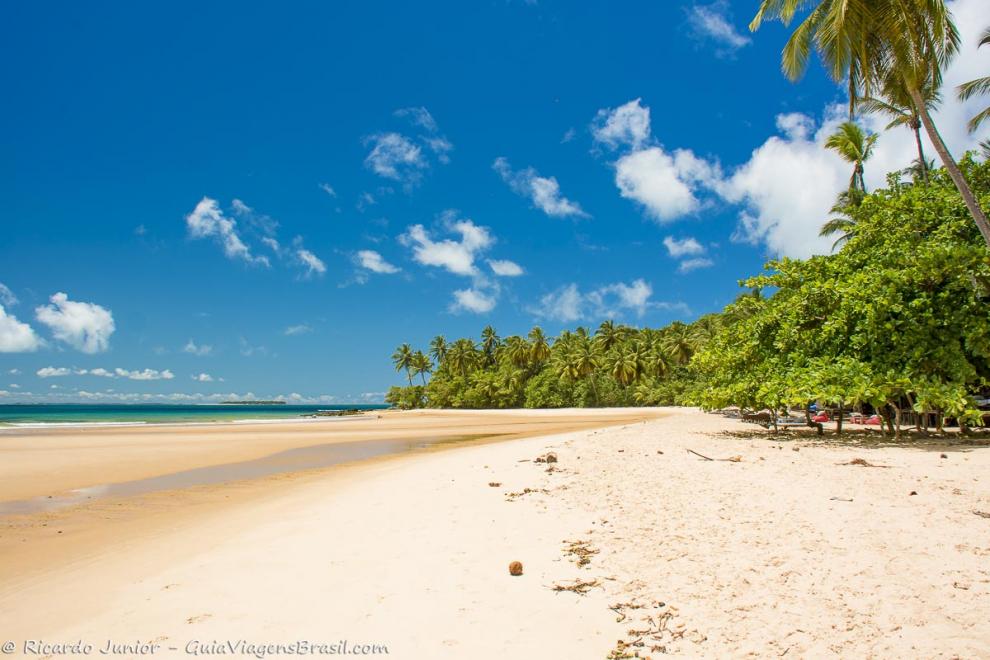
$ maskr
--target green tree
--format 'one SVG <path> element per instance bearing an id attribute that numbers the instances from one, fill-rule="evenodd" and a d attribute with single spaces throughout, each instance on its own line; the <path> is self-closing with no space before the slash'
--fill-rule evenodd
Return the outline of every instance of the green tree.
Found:
<path id="1" fill-rule="evenodd" d="M 835 133 L 828 137 L 825 143 L 825 147 L 838 153 L 842 159 L 853 165 L 853 172 L 848 186 L 850 191 L 857 189 L 863 193 L 867 193 L 864 179 L 865 163 L 871 156 L 878 135 L 866 132 L 858 125 L 850 120 L 841 124 Z"/>
<path id="2" fill-rule="evenodd" d="M 435 360 L 438 365 L 442 364 L 446 358 L 448 350 L 448 345 L 444 335 L 437 335 L 431 340 L 430 347 L 430 355 Z"/>

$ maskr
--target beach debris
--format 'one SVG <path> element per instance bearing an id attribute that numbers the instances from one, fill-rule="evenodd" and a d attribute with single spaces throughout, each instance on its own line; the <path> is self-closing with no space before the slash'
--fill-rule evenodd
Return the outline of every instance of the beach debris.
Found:
<path id="1" fill-rule="evenodd" d="M 953 582 L 953 587 L 957 589 L 964 590 L 968 590 L 970 589 L 970 585 L 965 583 L 963 583 L 956 581 L 958 582 Z"/>
<path id="2" fill-rule="evenodd" d="M 943 453 L 939 455 L 941 459 L 946 459 L 948 458 L 947 454 Z"/>
<path id="3" fill-rule="evenodd" d="M 853 499 L 849 498 L 831 497 L 830 500 L 835 501 L 849 502 L 853 502 Z"/>
<path id="4" fill-rule="evenodd" d="M 546 494 L 550 492 L 545 489 L 533 489 L 528 487 L 523 489 L 523 491 L 515 492 L 511 492 L 507 494 L 506 501 L 512 501 L 527 494 L 536 493 L 541 493 Z"/>
<path id="5" fill-rule="evenodd" d="M 523 566 L 521 562 L 517 561 L 512 561 L 509 565 L 508 569 L 511 576 L 521 576 L 523 573 Z"/>
<path id="6" fill-rule="evenodd" d="M 909 494 L 909 496 L 914 496 L 918 495 L 917 491 L 913 491 L 913 489 Z"/>
<path id="7" fill-rule="evenodd" d="M 558 459 L 557 454 L 553 452 L 548 452 L 545 457 L 546 463 L 557 463 Z"/>
<path id="8" fill-rule="evenodd" d="M 585 594 L 593 588 L 601 586 L 598 579 L 587 580 L 577 579 L 570 584 L 562 584 L 556 583 L 551 586 L 552 590 L 559 593 L 564 591 L 571 592 L 581 595 Z"/>
<path id="9" fill-rule="evenodd" d="M 571 555 L 575 557 L 575 562 L 579 567 L 586 566 L 591 563 L 591 557 L 599 553 L 598 549 L 591 547 L 591 542 L 583 540 L 571 541 L 566 539 L 562 542 L 569 545 L 565 550 L 565 555 Z"/>
<path id="10" fill-rule="evenodd" d="M 743 461 L 741 455 L 735 455 L 727 458 L 717 459 L 712 458 L 699 453 L 691 449 L 687 449 L 688 452 L 697 456 L 707 461 L 739 462 Z"/>
<path id="11" fill-rule="evenodd" d="M 856 458 L 844 463 L 839 463 L 836 465 L 857 466 L 877 468 L 888 468 L 892 466 L 885 465 L 873 464 L 861 458 Z"/>
<path id="12" fill-rule="evenodd" d="M 499 487 L 502 485 L 501 482 L 497 482 L 494 481 L 490 482 L 488 484 L 489 487 Z"/>
<path id="13" fill-rule="evenodd" d="M 986 512 L 977 510 L 972 510 L 972 513 L 978 516 L 983 518 L 990 519 L 990 512 Z"/>
<path id="14" fill-rule="evenodd" d="M 186 620 L 187 624 L 194 624 L 212 618 L 212 614 L 208 613 L 197 615 L 190 617 Z"/>
<path id="15" fill-rule="evenodd" d="M 658 449 L 656 453 L 659 455 L 663 455 L 664 453 L 663 451 L 659 450 Z"/>
<path id="16" fill-rule="evenodd" d="M 792 446 L 792 451 L 797 452 L 801 451 L 800 450 L 800 447 L 794 446 L 793 448 Z"/>

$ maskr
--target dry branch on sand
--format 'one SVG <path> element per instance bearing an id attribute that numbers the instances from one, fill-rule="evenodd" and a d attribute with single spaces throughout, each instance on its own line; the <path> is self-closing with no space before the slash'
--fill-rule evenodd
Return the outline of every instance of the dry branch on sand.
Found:
<path id="1" fill-rule="evenodd" d="M 601 586 L 598 578 L 590 580 L 575 579 L 572 584 L 562 584 L 556 583 L 551 586 L 552 590 L 559 593 L 564 591 L 571 592 L 581 595 L 585 594 L 593 588 Z"/>
<path id="2" fill-rule="evenodd" d="M 697 456 L 707 461 L 742 462 L 742 455 L 737 455 L 722 459 L 715 459 L 704 455 L 691 449 L 687 449 L 688 452 Z"/>
<path id="3" fill-rule="evenodd" d="M 516 492 L 512 492 L 508 493 L 506 497 L 506 501 L 513 501 L 525 495 L 533 493 L 538 493 L 547 494 L 550 492 L 546 489 L 535 489 L 527 487 L 522 491 Z"/>
<path id="4" fill-rule="evenodd" d="M 885 465 L 873 464 L 861 458 L 856 458 L 844 463 L 839 463 L 836 465 L 845 466 L 857 466 L 879 468 L 888 468 L 892 466 Z"/>
<path id="5" fill-rule="evenodd" d="M 569 545 L 565 550 L 565 554 L 576 557 L 575 563 L 580 567 L 590 564 L 591 556 L 598 554 L 600 550 L 590 547 L 591 542 L 582 540 L 574 541 L 565 540 L 562 542 Z"/>

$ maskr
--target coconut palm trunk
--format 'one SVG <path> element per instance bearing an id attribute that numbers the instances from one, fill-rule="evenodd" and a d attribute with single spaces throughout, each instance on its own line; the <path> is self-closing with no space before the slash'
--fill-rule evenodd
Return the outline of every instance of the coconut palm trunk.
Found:
<path id="1" fill-rule="evenodd" d="M 929 138 L 932 142 L 949 175 L 962 196 L 967 207 L 975 222 L 988 248 L 990 248 L 990 223 L 975 197 L 957 164 L 950 154 L 927 109 L 924 104 L 924 100 L 917 89 L 911 89 L 910 93 Z"/>
<path id="2" fill-rule="evenodd" d="M 925 157 L 921 135 L 921 122 L 916 120 L 912 123 L 911 127 L 915 137 L 919 160 L 919 165 L 921 169 L 923 180 L 927 186 L 929 182 L 928 165 Z"/>

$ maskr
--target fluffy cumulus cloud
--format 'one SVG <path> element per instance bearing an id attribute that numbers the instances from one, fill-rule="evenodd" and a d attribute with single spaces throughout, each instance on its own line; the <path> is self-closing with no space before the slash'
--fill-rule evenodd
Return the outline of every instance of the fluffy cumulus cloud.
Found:
<path id="1" fill-rule="evenodd" d="M 561 194 L 560 187 L 555 177 L 541 177 L 534 168 L 530 167 L 521 170 L 513 171 L 507 159 L 499 156 L 493 163 L 493 168 L 510 187 L 516 193 L 529 199 L 535 207 L 550 216 L 559 217 L 575 216 L 580 217 L 588 216 L 577 203 L 568 199 Z"/>
<path id="2" fill-rule="evenodd" d="M 102 368 L 86 369 L 55 367 L 48 366 L 38 369 L 35 374 L 41 378 L 65 377 L 71 375 L 82 376 L 87 375 L 108 378 L 122 378 L 141 381 L 150 380 L 170 380 L 174 378 L 174 374 L 168 369 L 159 371 L 154 369 L 130 370 L 119 368 L 111 370 Z"/>
<path id="3" fill-rule="evenodd" d="M 419 136 L 419 140 L 431 151 L 435 154 L 438 161 L 445 164 L 450 162 L 449 153 L 453 150 L 453 146 L 447 138 L 440 134 L 439 126 L 430 112 L 424 107 L 408 107 L 395 111 L 395 116 L 406 119 L 415 127 L 422 129 L 423 133 Z"/>
<path id="4" fill-rule="evenodd" d="M 688 273 L 700 269 L 711 267 L 715 263 L 712 259 L 705 257 L 688 258 L 681 261 L 678 267 L 678 271 L 682 273 Z"/>
<path id="5" fill-rule="evenodd" d="M 16 317 L 7 313 L 3 305 L 0 305 L 0 353 L 34 352 L 44 344 L 35 332 L 33 328 L 27 324 L 19 321 Z"/>
<path id="6" fill-rule="evenodd" d="M 327 269 L 325 263 L 311 251 L 300 246 L 295 248 L 295 254 L 297 261 L 305 268 L 305 277 L 311 277 L 315 275 L 321 275 L 325 274 Z"/>
<path id="7" fill-rule="evenodd" d="M 453 293 L 454 300 L 451 305 L 451 311 L 466 311 L 480 314 L 490 312 L 496 305 L 496 300 L 495 296 L 484 292 L 478 288 L 467 288 L 469 289 L 457 290 Z"/>
<path id="8" fill-rule="evenodd" d="M 727 0 L 721 0 L 709 5 L 695 5 L 687 10 L 688 22 L 693 36 L 700 41 L 714 44 L 714 53 L 720 57 L 730 56 L 740 49 L 751 43 L 751 38 L 740 33 L 731 22 Z"/>
<path id="9" fill-rule="evenodd" d="M 251 264 L 270 266 L 267 258 L 263 256 L 254 256 L 239 234 L 236 221 L 224 215 L 217 201 L 205 196 L 185 218 L 188 232 L 190 237 L 195 239 L 212 238 L 218 241 L 227 257 L 231 259 L 241 260 Z M 243 212 L 251 210 L 239 200 L 234 200 L 235 211 Z"/>
<path id="10" fill-rule="evenodd" d="M 174 374 L 170 370 L 166 369 L 161 371 L 153 369 L 133 370 L 128 370 L 120 368 L 116 368 L 114 372 L 117 377 L 140 381 L 161 380 L 170 380 L 174 378 Z"/>
<path id="11" fill-rule="evenodd" d="M 637 98 L 613 109 L 605 109 L 599 110 L 591 126 L 592 135 L 595 141 L 611 148 L 627 146 L 637 149 L 648 142 L 650 138 L 650 109 L 641 105 L 641 99 Z"/>
<path id="12" fill-rule="evenodd" d="M 397 273 L 401 270 L 396 266 L 386 261 L 380 253 L 372 250 L 361 250 L 356 253 L 354 258 L 357 266 L 371 272 L 381 274 L 392 274 Z"/>
<path id="13" fill-rule="evenodd" d="M 313 331 L 312 327 L 306 324 L 300 324 L 296 325 L 288 326 L 283 332 L 284 335 L 289 336 L 295 336 L 309 333 Z"/>
<path id="14" fill-rule="evenodd" d="M 366 142 L 371 148 L 365 159 L 365 165 L 379 176 L 411 185 L 418 183 L 428 165 L 421 148 L 410 139 L 398 133 L 389 132 L 374 135 L 368 138 Z"/>
<path id="15" fill-rule="evenodd" d="M 443 268 L 453 274 L 467 276 L 475 276 L 479 274 L 475 262 L 476 256 L 493 245 L 495 241 L 488 229 L 474 224 L 470 219 L 452 220 L 448 218 L 445 224 L 447 230 L 460 236 L 458 240 L 449 239 L 433 240 L 424 227 L 418 224 L 410 227 L 400 238 L 401 243 L 412 249 L 413 259 L 423 265 Z"/>
<path id="16" fill-rule="evenodd" d="M 214 378 L 209 374 L 205 373 L 201 373 L 192 376 L 192 379 L 198 382 L 213 382 Z"/>
<path id="17" fill-rule="evenodd" d="M 570 323 L 582 320 L 593 321 L 632 314 L 640 318 L 650 309 L 660 309 L 675 310 L 685 313 L 689 311 L 683 303 L 656 302 L 651 300 L 653 292 L 651 285 L 642 279 L 637 279 L 630 283 L 619 282 L 583 292 L 576 283 L 571 283 L 541 297 L 538 304 L 529 309 L 535 316 L 563 323 Z"/>
<path id="18" fill-rule="evenodd" d="M 488 264 L 494 274 L 501 277 L 515 277 L 523 274 L 523 268 L 518 264 L 509 260 L 488 260 Z"/>
<path id="19" fill-rule="evenodd" d="M 116 328 L 111 311 L 93 303 L 71 301 L 65 293 L 59 292 L 50 297 L 51 304 L 36 308 L 36 319 L 49 327 L 56 340 L 67 344 L 82 352 L 91 354 L 106 351 L 109 347 L 109 340 Z"/>
<path id="20" fill-rule="evenodd" d="M 70 375 L 73 373 L 71 369 L 59 367 L 49 367 L 51 366 L 41 368 L 36 371 L 36 375 L 41 378 L 61 377 Z"/>

